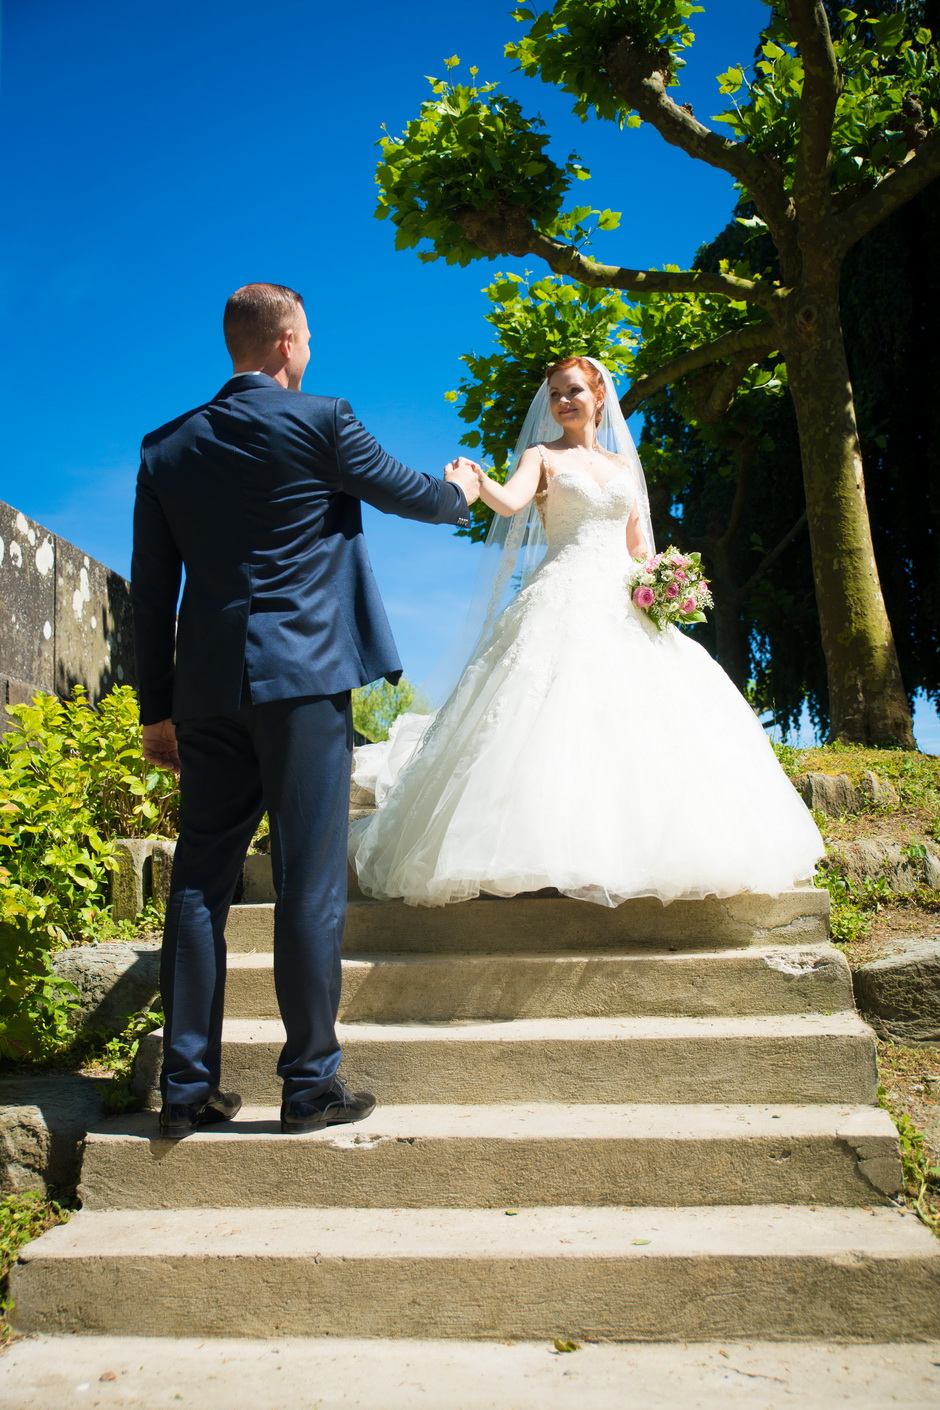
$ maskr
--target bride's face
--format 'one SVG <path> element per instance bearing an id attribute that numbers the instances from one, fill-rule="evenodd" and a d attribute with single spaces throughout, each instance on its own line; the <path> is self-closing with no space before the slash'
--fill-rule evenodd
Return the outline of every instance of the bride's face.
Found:
<path id="1" fill-rule="evenodd" d="M 551 413 L 556 422 L 562 427 L 581 428 L 594 423 L 598 400 L 581 373 L 575 368 L 555 373 L 549 383 L 549 396 Z"/>

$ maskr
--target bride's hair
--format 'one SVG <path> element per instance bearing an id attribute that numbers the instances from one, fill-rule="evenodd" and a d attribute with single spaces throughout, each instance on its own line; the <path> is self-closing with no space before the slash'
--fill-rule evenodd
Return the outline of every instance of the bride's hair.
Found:
<path id="1" fill-rule="evenodd" d="M 548 383 L 555 374 L 576 366 L 584 377 L 586 381 L 598 400 L 595 416 L 595 425 L 599 425 L 602 417 L 602 410 L 605 397 L 605 388 L 602 374 L 598 367 L 588 358 L 581 356 L 573 356 L 561 360 L 553 364 L 546 370 L 545 378 Z"/>

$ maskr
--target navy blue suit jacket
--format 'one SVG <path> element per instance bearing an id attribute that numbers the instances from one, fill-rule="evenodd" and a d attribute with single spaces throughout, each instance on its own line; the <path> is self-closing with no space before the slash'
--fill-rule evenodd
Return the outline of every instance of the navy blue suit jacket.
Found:
<path id="1" fill-rule="evenodd" d="M 355 418 L 347 401 L 290 391 L 264 374 L 238 374 L 228 381 L 213 400 L 148 435 L 143 442 L 135 511 L 132 585 L 139 698 L 142 723 L 203 717 L 239 709 L 246 672 L 253 704 L 311 694 L 335 694 L 383 677 L 398 680 L 401 665 L 370 565 L 362 532 L 360 500 L 386 512 L 429 523 L 468 524 L 467 501 L 458 486 L 412 471 L 389 456 Z M 176 610 L 183 569 L 185 584 L 177 625 Z"/>

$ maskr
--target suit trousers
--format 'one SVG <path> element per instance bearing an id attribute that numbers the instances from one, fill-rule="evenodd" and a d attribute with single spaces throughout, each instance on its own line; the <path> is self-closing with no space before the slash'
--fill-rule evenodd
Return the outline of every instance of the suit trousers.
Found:
<path id="1" fill-rule="evenodd" d="M 181 767 L 180 826 L 165 922 L 160 983 L 165 1013 L 162 1100 L 200 1106 L 219 1085 L 226 964 L 225 923 L 249 843 L 265 811 L 270 819 L 272 869 L 276 896 L 274 927 L 274 982 L 287 1037 L 277 1065 L 285 1100 L 307 1099 L 327 1091 L 342 1057 L 334 1029 L 341 988 L 341 946 L 346 912 L 348 812 L 352 746 L 350 694 L 306 696 L 253 705 L 244 700 L 239 711 L 176 724 Z"/>

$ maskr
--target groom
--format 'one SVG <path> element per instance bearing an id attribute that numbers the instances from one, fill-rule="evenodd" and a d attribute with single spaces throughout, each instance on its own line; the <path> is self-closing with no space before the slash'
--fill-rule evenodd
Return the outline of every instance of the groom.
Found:
<path id="1" fill-rule="evenodd" d="M 180 826 L 163 939 L 161 985 L 165 1015 L 160 1135 L 174 1139 L 237 1114 L 242 1099 L 219 1091 L 228 909 L 248 845 L 265 811 L 269 815 L 275 892 L 274 981 L 287 1037 L 276 1069 L 283 1081 L 282 1132 L 297 1133 L 367 1116 L 376 1104 L 370 1093 L 351 1093 L 336 1073 L 341 1059 L 335 1029 L 341 981 L 340 951 L 346 908 L 346 849 L 351 747 L 350 689 L 383 677 L 397 682 L 402 669 L 367 557 L 359 501 L 404 518 L 466 526 L 479 483 L 469 461 L 452 461 L 441 481 L 408 469 L 383 451 L 342 400 L 300 393 L 310 337 L 301 296 L 281 285 L 251 284 L 237 290 L 226 303 L 223 330 L 235 373 L 211 401 L 153 432 L 143 442 L 135 511 L 132 589 L 141 716 L 145 758 L 181 774 Z M 186 582 L 176 624 L 177 603 L 183 571 Z"/>

